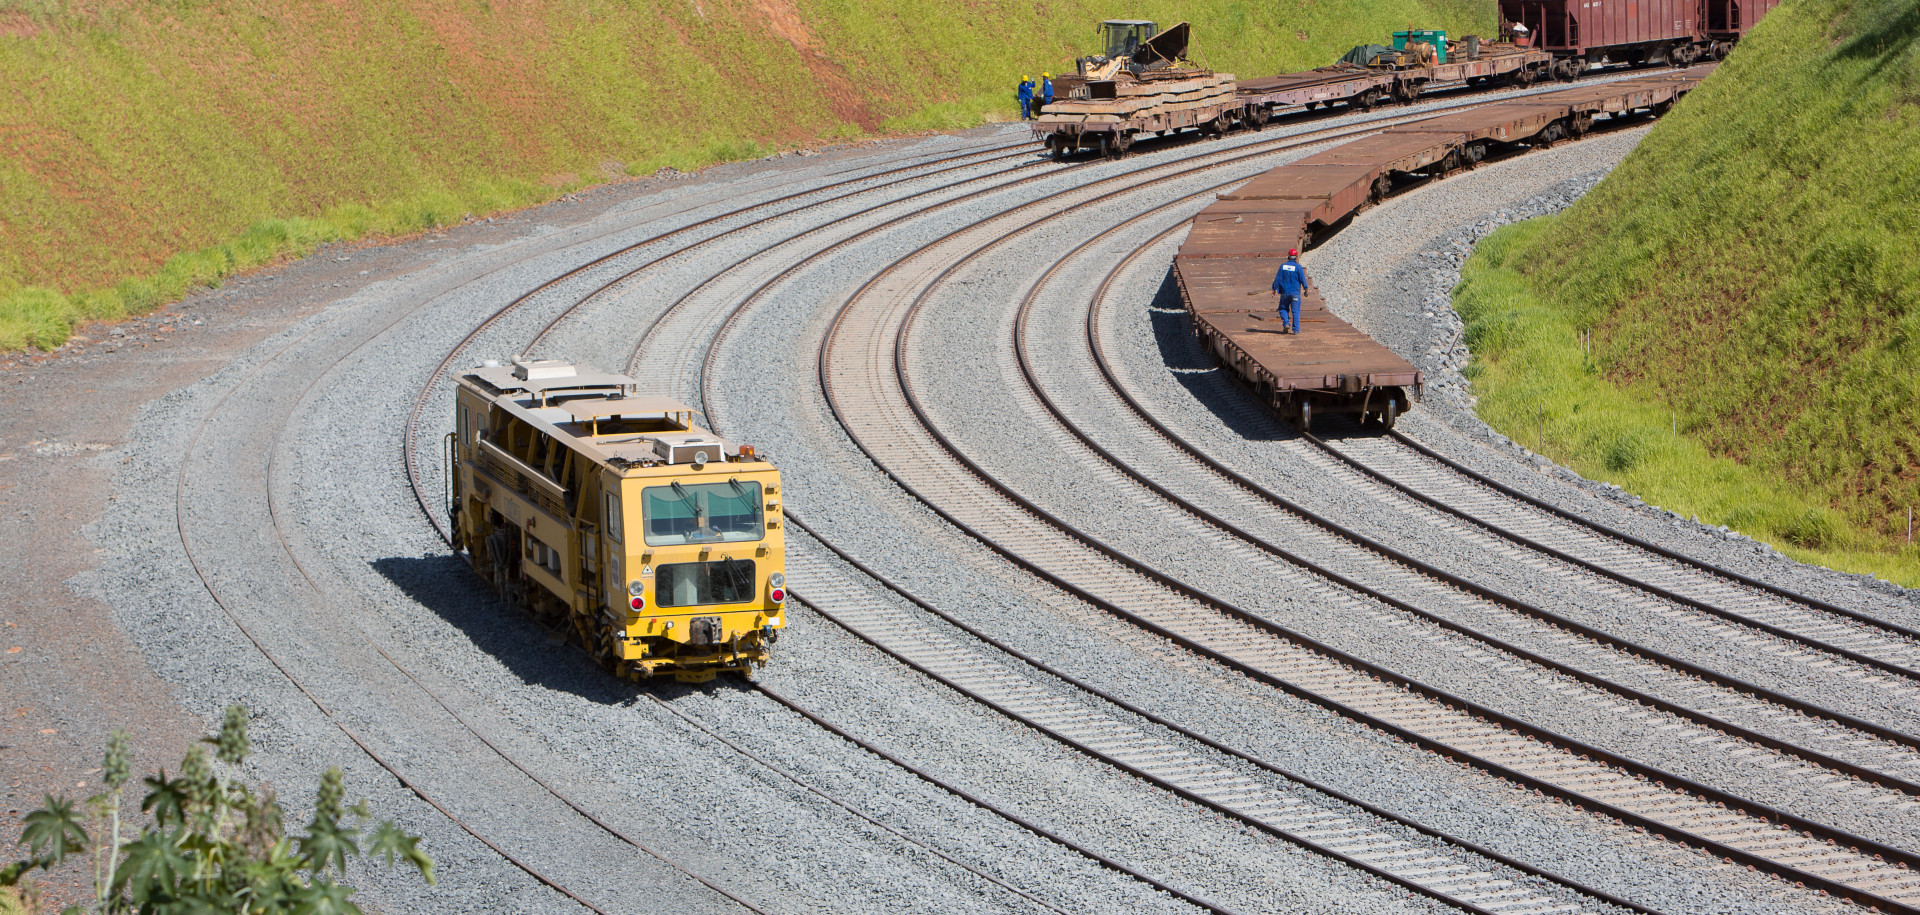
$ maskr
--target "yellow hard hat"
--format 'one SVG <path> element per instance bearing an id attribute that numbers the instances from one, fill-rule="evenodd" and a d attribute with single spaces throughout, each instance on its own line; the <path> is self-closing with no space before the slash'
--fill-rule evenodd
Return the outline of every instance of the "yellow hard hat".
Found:
<path id="1" fill-rule="evenodd" d="M 1046 72 L 1043 72 L 1043 79 L 1050 79 L 1050 73 Z"/>
<path id="2" fill-rule="evenodd" d="M 1023 76 L 1023 81 L 1031 81 L 1031 77 L 1029 76 Z"/>

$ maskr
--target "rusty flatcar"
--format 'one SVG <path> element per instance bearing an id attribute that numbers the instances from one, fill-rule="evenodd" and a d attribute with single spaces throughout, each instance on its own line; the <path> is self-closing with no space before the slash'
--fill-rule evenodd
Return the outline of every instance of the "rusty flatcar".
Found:
<path id="1" fill-rule="evenodd" d="M 1276 411 L 1306 428 L 1316 416 L 1347 414 L 1391 427 L 1419 396 L 1425 379 L 1417 368 L 1326 309 L 1316 290 L 1304 297 L 1300 334 L 1284 333 L 1269 284 L 1289 248 L 1306 248 L 1409 181 L 1441 179 L 1499 152 L 1544 147 L 1585 134 L 1599 118 L 1663 113 L 1711 71 L 1704 67 L 1687 72 L 1573 88 L 1429 118 L 1355 140 L 1270 170 L 1225 193 L 1195 216 L 1174 262 L 1175 278 L 1195 333 L 1208 352 Z"/>

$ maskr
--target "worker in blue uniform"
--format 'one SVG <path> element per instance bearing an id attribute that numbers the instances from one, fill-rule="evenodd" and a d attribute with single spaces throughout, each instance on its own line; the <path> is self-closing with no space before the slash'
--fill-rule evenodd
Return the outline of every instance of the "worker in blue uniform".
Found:
<path id="1" fill-rule="evenodd" d="M 1029 76 L 1023 76 L 1017 91 L 1017 96 L 1020 107 L 1022 120 L 1030 120 L 1032 116 L 1032 101 L 1034 97 L 1035 85 Z"/>
<path id="2" fill-rule="evenodd" d="M 1298 334 L 1301 299 L 1309 283 L 1307 273 L 1298 261 L 1298 249 L 1289 249 L 1288 259 L 1278 270 L 1272 284 L 1272 290 L 1279 294 L 1278 312 L 1289 333 Z"/>
<path id="3" fill-rule="evenodd" d="M 1041 85 L 1039 95 L 1043 106 L 1053 104 L 1054 100 L 1054 90 L 1050 73 L 1043 72 Z"/>

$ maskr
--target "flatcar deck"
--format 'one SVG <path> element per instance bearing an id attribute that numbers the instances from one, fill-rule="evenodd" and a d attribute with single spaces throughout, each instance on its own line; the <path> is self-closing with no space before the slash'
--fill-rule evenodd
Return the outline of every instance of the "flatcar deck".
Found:
<path id="1" fill-rule="evenodd" d="M 1418 121 L 1352 141 L 1267 172 L 1224 194 L 1194 217 L 1187 237 L 1175 258 L 1176 279 L 1195 332 L 1215 358 L 1284 415 L 1306 424 L 1318 413 L 1355 413 L 1391 424 L 1419 394 L 1424 378 L 1417 368 L 1326 309 L 1316 290 L 1305 296 L 1299 335 L 1283 333 L 1270 283 L 1289 249 L 1301 248 L 1410 179 L 1436 179 L 1477 163 L 1492 151 L 1543 147 L 1588 131 L 1596 116 L 1617 117 L 1644 111 L 1661 114 L 1712 70 L 1703 66 L 1685 74 L 1655 76 L 1563 90 Z"/>

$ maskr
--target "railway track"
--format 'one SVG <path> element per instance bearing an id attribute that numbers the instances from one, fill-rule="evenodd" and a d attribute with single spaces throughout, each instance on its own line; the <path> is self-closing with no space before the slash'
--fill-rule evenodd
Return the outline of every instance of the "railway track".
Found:
<path id="1" fill-rule="evenodd" d="M 1904 869 L 1915 862 L 1910 855 L 1698 785 L 1558 736 L 1339 652 L 1179 583 L 1076 531 L 996 481 L 949 443 L 929 420 L 904 370 L 907 328 L 932 289 L 964 261 L 1019 234 L 1020 227 L 995 218 L 948 236 L 903 258 L 856 293 L 837 317 L 822 345 L 819 378 L 839 423 L 873 461 L 927 505 L 1017 564 L 1132 622 L 1270 683 L 1424 745 L 1653 831 L 1708 848 L 1717 854 L 1859 902 L 1906 910 L 1920 899 L 1920 881 Z"/>
<path id="2" fill-rule="evenodd" d="M 424 425 L 424 410 L 436 383 L 444 379 L 454 359 L 484 333 L 528 306 L 539 293 L 556 287 L 568 280 L 611 262 L 616 258 L 697 226 L 711 224 L 724 218 L 764 206 L 757 205 L 706 219 L 693 225 L 624 248 L 549 280 L 499 309 L 470 331 L 452 348 L 421 389 L 409 414 L 408 435 L 408 477 L 416 499 L 429 519 L 445 538 L 444 523 L 437 512 L 427 509 L 433 503 L 418 463 L 420 430 Z M 728 300 L 729 287 L 711 279 L 680 299 L 649 327 L 642 340 L 670 339 L 678 342 L 689 338 L 698 339 L 698 334 L 676 325 L 673 318 L 684 315 L 694 315 L 696 320 L 713 320 L 712 308 Z M 580 297 L 549 320 L 533 338 L 532 345 L 548 337 L 554 328 L 598 296 L 626 281 L 647 268 L 713 240 L 733 234 L 739 230 L 733 229 L 655 257 L 635 267 L 622 270 L 612 279 L 600 283 L 587 295 Z M 1192 904 L 1209 910 L 1226 913 L 1230 911 L 1193 894 L 1183 892 L 1128 868 L 1127 873 Z M 821 230 L 817 228 L 808 228 L 779 242 L 765 246 L 720 274 L 716 280 L 761 256 Z M 991 180 L 999 176 L 984 176 L 978 179 L 965 179 L 907 197 L 890 200 L 862 210 L 856 216 L 874 212 L 902 201 L 981 180 Z M 953 863 L 1049 909 L 1053 907 L 972 867 L 928 848 Z M 1041 834 L 1110 867 L 1117 865 L 1096 853 L 1053 834 Z M 935 204 L 860 232 L 854 238 L 864 237 L 911 216 L 923 215 L 928 209 L 951 204 L 950 201 Z M 1324 138 L 1315 139 L 1283 138 L 1261 142 L 1251 145 L 1288 147 L 1313 142 L 1322 142 Z M 963 196 L 963 200 L 973 198 L 1028 180 L 1015 178 Z M 842 803 L 822 794 L 833 802 L 909 842 L 919 843 L 893 829 L 868 818 Z M 1315 132 L 1344 136 L 1379 129 L 1374 124 L 1363 128 Z M 1023 822 L 1001 808 L 989 807 L 992 811 L 1017 822 Z M 816 188 L 800 194 L 789 195 L 781 200 L 816 194 L 823 190 Z M 949 785 L 934 781 L 935 786 L 964 795 Z M 686 365 L 685 360 L 675 360 L 671 365 Z M 853 239 L 844 239 L 828 245 L 844 243 Z M 767 764 L 765 760 L 755 757 L 756 762 Z M 720 312 L 718 317 L 723 319 L 728 312 Z M 1406 120 L 1405 115 L 1390 120 Z M 793 778 L 789 773 L 781 772 L 784 777 Z M 1247 158 L 1249 154 L 1240 154 L 1238 158 Z M 863 189 L 853 193 L 863 193 L 871 189 Z M 1217 152 L 1214 156 L 1231 155 Z M 946 172 L 954 167 L 939 169 Z M 925 178 L 917 174 L 914 179 Z"/>
<path id="3" fill-rule="evenodd" d="M 1386 437 L 1357 436 L 1327 439 L 1309 434 L 1302 438 L 1347 467 L 1320 464 L 1365 490 L 1388 489 L 1462 519 L 1523 548 L 1736 625 L 1727 634 L 1738 639 L 1746 628 L 1878 671 L 1863 672 L 1856 682 L 1903 698 L 1920 691 L 1909 679 L 1920 676 L 1920 631 L 1858 611 L 1814 599 L 1694 559 L 1551 507 L 1446 459 L 1402 434 L 1390 432 Z"/>
<path id="4" fill-rule="evenodd" d="M 1285 562 L 1505 654 L 1577 680 L 1620 702 L 1655 708 L 1740 741 L 1723 748 L 1737 759 L 1763 747 L 1860 781 L 1835 782 L 1829 790 L 1890 787 L 1881 800 L 1909 804 L 1920 791 L 1920 741 L 1898 730 L 1840 713 L 1623 639 L 1424 563 L 1388 545 L 1338 525 L 1219 462 L 1165 424 L 1119 381 L 1099 333 L 1099 303 L 1126 262 L 1121 262 L 1089 299 L 1082 342 L 1112 402 L 1090 408 L 1108 421 L 1115 406 L 1166 442 L 1172 453 L 1117 455 L 1068 414 L 1038 377 L 1050 370 L 1060 375 L 1051 386 L 1064 390 L 1085 390 L 1079 362 L 1052 360 L 1054 369 L 1033 358 L 1024 340 L 1039 284 L 1029 291 L 1016 324 L 1015 354 L 1046 416 L 1133 484 L 1176 506 L 1180 511 Z M 1254 533 L 1157 481 L 1177 468 L 1251 505 L 1264 505 L 1287 526 L 1281 536 Z M 1342 573 L 1300 554 L 1300 544 L 1312 544 L 1360 562 L 1368 571 Z M 1451 612 L 1435 612 L 1422 601 L 1448 600 Z M 1527 621 L 1547 622 L 1554 628 L 1544 632 Z M 1347 544 L 1373 555 L 1356 557 Z M 1534 641 L 1523 645 L 1510 632 Z M 1758 756 L 1746 764 L 1764 764 Z"/>
<path id="5" fill-rule="evenodd" d="M 814 555 L 789 549 L 788 565 L 796 595 L 824 616 L 911 667 L 997 711 L 1102 762 L 1215 811 L 1469 912 L 1571 913 L 1583 907 L 1558 901 L 1519 881 L 1538 877 L 1581 895 L 1635 911 L 1647 909 L 1358 802 L 1121 703 L 1122 707 L 1225 755 L 1337 799 L 1416 834 L 1416 841 L 1386 833 L 1321 800 L 1234 773 L 1165 739 L 1139 730 L 1083 702 L 1049 693 L 995 661 L 967 650 L 882 601 Z M 713 377 L 710 364 L 691 374 L 685 361 L 665 358 L 648 348 L 657 335 L 649 334 L 635 350 L 629 369 L 652 363 L 667 367 L 655 384 L 669 391 L 691 387 L 709 411 L 713 402 L 701 381 Z M 729 307 L 707 311 L 721 316 L 705 350 L 707 364 L 721 351 L 720 342 L 747 306 L 801 266 L 796 263 Z M 1013 656 L 1109 703 L 1120 701 L 1016 652 Z M 1504 876 L 1488 873 L 1489 860 L 1518 871 Z M 689 352 L 684 333 L 666 336 Z M 716 430 L 725 428 L 723 418 L 709 414 Z M 1004 653 L 1012 650 L 989 639 L 989 644 Z M 789 507 L 788 519 L 806 528 Z"/>
<path id="6" fill-rule="evenodd" d="M 631 363 L 684 367 L 691 361 L 684 352 L 668 356 L 641 356 L 647 341 L 665 341 L 685 349 L 690 342 L 705 339 L 699 325 L 722 321 L 799 266 L 784 269 L 762 283 L 753 294 L 738 299 L 744 283 L 727 281 L 728 277 L 748 264 L 791 243 L 821 231 L 818 227 L 805 229 L 778 242 L 764 246 L 681 297 L 648 327 Z M 528 305 L 535 295 L 658 239 L 651 239 L 572 270 L 513 300 L 474 328 L 449 352 L 416 397 L 408 426 L 408 476 L 416 498 L 431 521 L 445 535 L 438 513 L 427 509 L 432 503 L 417 461 L 424 408 L 436 383 L 444 378 L 454 359 L 482 334 Z M 1260 151 L 1250 152 L 1243 148 L 1199 156 L 1231 162 L 1243 161 L 1278 150 L 1369 132 L 1389 123 L 1407 120 L 1407 115 L 1383 117 L 1358 128 L 1337 128 L 1249 144 Z M 593 299 L 655 264 L 739 230 L 731 230 L 654 258 L 601 283 L 548 320 L 528 346 L 529 350 Z M 812 260 L 829 249 L 869 236 L 912 217 L 922 216 L 929 210 L 950 205 L 955 201 L 942 201 L 861 230 L 852 236 L 833 241 L 804 261 Z M 1182 892 L 1131 869 L 1127 873 L 1196 905 L 1216 911 L 1227 911 L 1203 898 Z M 854 217 L 872 213 L 910 199 L 997 176 L 987 176 L 955 182 L 903 198 L 888 201 L 860 210 Z M 1042 834 L 1108 866 L 1115 866 L 1101 855 L 1047 832 Z M 971 199 L 1031 180 L 1015 178 L 964 195 L 958 199 Z M 988 808 L 1017 822 L 1023 822 L 1000 808 Z M 959 793 L 952 786 L 936 782 L 937 786 Z M 701 222 L 706 225 L 732 213 Z M 1147 171 L 1163 170 L 1171 166 L 1157 166 Z M 732 311 L 725 307 L 730 300 L 735 302 Z M 643 377 L 649 373 L 635 369 Z M 651 378 L 658 386 L 661 379 Z"/>
<path id="7" fill-rule="evenodd" d="M 323 607 L 332 601 L 297 557 L 287 537 L 275 493 L 275 460 L 294 414 L 322 380 L 373 341 L 434 304 L 441 296 L 432 296 L 333 341 L 319 340 L 320 326 L 284 344 L 220 397 L 195 427 L 175 482 L 175 515 L 182 551 L 209 597 L 257 652 L 359 750 L 435 811 L 508 864 L 592 912 L 622 911 L 628 904 L 609 900 L 608 886 L 580 887 L 531 860 L 536 852 L 514 852 L 501 843 L 501 824 L 459 809 L 466 794 L 478 791 L 492 804 L 502 803 L 542 819 L 549 829 L 572 830 L 571 858 L 611 840 L 700 886 L 731 910 L 767 911 L 751 901 L 655 849 L 576 801 L 486 734 L 385 648 L 358 629 L 355 640 L 334 629 L 318 637 L 282 634 L 283 625 L 262 602 L 261 590 L 221 563 L 242 530 L 256 542 L 277 542 L 290 587 L 277 589 L 273 605 L 290 600 Z M 403 721 L 414 740 L 437 734 L 436 746 L 450 751 L 469 743 L 474 748 L 460 753 L 467 782 L 427 785 L 406 761 L 414 754 L 382 752 L 369 730 L 392 731 L 379 722 Z M 721 220 L 830 190 L 929 167 L 917 163 L 866 174 L 739 208 L 652 237 L 591 262 L 590 267 Z M 322 696 L 337 681 L 313 669 L 308 656 L 318 641 L 336 662 L 364 676 L 345 712 Z M 229 488 L 237 477 L 248 486 L 246 500 L 261 508 L 237 526 L 224 512 L 217 521 L 199 511 L 208 491 Z M 261 391 L 260 379 L 269 369 L 306 378 L 306 385 Z M 969 167 L 949 163 L 997 154 L 1025 143 L 945 156 L 940 171 Z M 211 428 L 229 437 L 213 437 L 221 455 L 203 454 L 202 439 Z M 547 253 L 542 247 L 491 272 L 496 273 Z M 245 449 L 225 429 L 253 429 Z M 629 869 L 609 860 L 606 873 L 630 873 Z M 225 414 L 243 410 L 253 422 L 239 422 Z M 640 877 L 642 884 L 658 882 L 658 877 Z"/>
<path id="8" fill-rule="evenodd" d="M 811 556 L 790 551 L 788 561 L 798 595 L 824 615 L 897 658 L 949 686 L 1100 761 L 1260 829 L 1471 912 L 1574 912 L 1581 906 L 1559 904 L 1507 878 L 1486 873 L 1484 862 L 1460 859 L 1451 844 L 1515 868 L 1522 874 L 1563 880 L 1459 840 L 1424 830 L 1445 840 L 1437 847 L 1390 836 L 1294 795 L 1229 772 L 1075 702 L 1051 697 L 1015 675 L 991 669 L 993 662 L 965 653 L 929 630 L 913 629 L 911 622 Z M 742 297 L 743 283 L 724 284 L 712 295 L 699 288 L 678 300 L 636 345 L 627 370 L 654 381 L 651 389 L 693 391 L 696 406 L 710 403 L 701 381 L 713 375 L 707 364 L 690 373 L 691 355 L 704 348 L 708 364 L 721 349 L 717 343 L 743 311 L 782 280 L 836 248 L 870 236 L 918 213 L 902 216 L 830 243 L 776 274 Z M 1113 181 L 1138 179 L 1136 172 L 1069 190 L 1072 199 L 1090 199 Z M 1204 907 L 1219 907 L 1132 870 L 1128 873 Z M 1030 828 L 1106 864 L 1106 859 L 1034 824 Z M 1585 895 L 1643 912 L 1633 904 L 1575 884 Z M 1325 141 L 1312 135 L 1278 141 L 1282 149 Z M 1234 163 L 1258 155 L 1235 150 L 1224 159 Z M 1188 162 L 1176 163 L 1180 175 L 1202 170 Z M 770 247 L 736 263 L 719 277 L 753 260 Z M 1212 748 L 1278 771 L 1212 743 Z M 965 795 L 959 788 L 937 781 L 944 789 Z M 1143 171 L 1159 172 L 1174 166 L 1158 166 Z"/>

